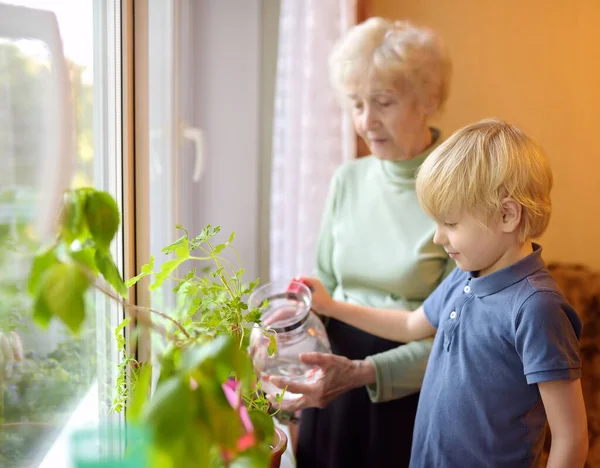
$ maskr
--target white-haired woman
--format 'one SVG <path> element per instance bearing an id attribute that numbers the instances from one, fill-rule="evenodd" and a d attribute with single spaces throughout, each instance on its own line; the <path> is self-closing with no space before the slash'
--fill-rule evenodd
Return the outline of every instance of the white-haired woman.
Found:
<path id="1" fill-rule="evenodd" d="M 349 106 L 355 129 L 370 149 L 372 155 L 348 163 L 338 169 L 332 181 L 318 246 L 316 274 L 334 299 L 362 305 L 415 310 L 454 266 L 443 249 L 433 243 L 435 225 L 420 208 L 415 191 L 415 172 L 428 155 L 441 141 L 440 132 L 429 125 L 429 120 L 445 103 L 448 93 L 451 65 L 439 36 L 430 30 L 414 26 L 407 22 L 393 22 L 380 18 L 371 18 L 351 29 L 336 46 L 330 58 L 331 80 L 343 103 Z M 288 390 L 305 394 L 291 410 L 303 408 L 297 451 L 297 463 L 300 468 L 395 467 L 408 466 L 414 421 L 419 392 L 431 346 L 430 340 L 405 344 L 382 339 L 332 319 L 326 324 L 334 355 L 304 355 L 305 360 L 322 366 L 326 375 L 318 384 L 306 385 L 274 380 L 279 385 L 288 384 Z"/>

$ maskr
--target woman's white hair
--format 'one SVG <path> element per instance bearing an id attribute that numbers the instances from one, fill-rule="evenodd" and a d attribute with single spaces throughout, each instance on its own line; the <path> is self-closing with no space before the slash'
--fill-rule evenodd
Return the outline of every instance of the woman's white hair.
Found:
<path id="1" fill-rule="evenodd" d="M 451 72 L 451 62 L 445 47 L 439 35 L 430 29 L 415 26 L 406 21 L 393 22 L 379 17 L 373 17 L 353 27 L 335 46 L 329 58 L 330 79 L 335 90 L 343 97 L 371 80 L 393 86 L 401 92 L 416 99 L 432 114 L 443 106 L 448 97 Z"/>

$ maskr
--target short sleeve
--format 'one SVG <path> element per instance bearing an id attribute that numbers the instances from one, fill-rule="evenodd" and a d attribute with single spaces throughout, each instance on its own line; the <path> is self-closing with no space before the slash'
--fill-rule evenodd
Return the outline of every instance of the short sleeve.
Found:
<path id="1" fill-rule="evenodd" d="M 443 310 L 444 306 L 447 302 L 454 286 L 459 281 L 459 276 L 465 273 L 455 267 L 450 273 L 425 300 L 423 303 L 423 309 L 428 320 L 435 328 L 439 327 L 440 316 Z"/>
<path id="2" fill-rule="evenodd" d="M 581 377 L 581 363 L 579 351 L 579 341 L 582 331 L 581 321 L 573 309 L 562 295 L 552 291 L 538 291 L 529 297 L 522 305 L 516 317 L 515 330 L 515 341 L 516 349 L 523 363 L 524 373 L 529 384 L 557 380 L 572 380 Z"/>

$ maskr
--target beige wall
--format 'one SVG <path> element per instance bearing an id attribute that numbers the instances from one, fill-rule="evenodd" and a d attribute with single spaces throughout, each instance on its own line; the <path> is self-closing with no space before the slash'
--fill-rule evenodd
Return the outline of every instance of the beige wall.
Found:
<path id="1" fill-rule="evenodd" d="M 405 19 L 434 28 L 442 34 L 450 50 L 454 65 L 452 92 L 445 112 L 439 119 L 442 130 L 447 134 L 465 124 L 486 117 L 499 117 L 519 126 L 543 145 L 551 160 L 555 176 L 553 217 L 548 231 L 543 240 L 546 260 L 575 261 L 600 269 L 600 145 L 595 141 L 600 131 L 598 127 L 598 111 L 600 104 L 600 4 L 598 0 L 501 0 L 371 0 L 371 15 Z"/>

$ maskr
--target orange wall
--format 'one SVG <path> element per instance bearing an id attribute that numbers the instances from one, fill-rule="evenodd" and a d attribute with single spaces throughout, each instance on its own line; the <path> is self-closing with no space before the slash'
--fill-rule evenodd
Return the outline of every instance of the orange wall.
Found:
<path id="1" fill-rule="evenodd" d="M 371 0 L 370 14 L 395 19 L 405 19 L 436 29 L 444 38 L 452 55 L 454 70 L 451 96 L 444 113 L 437 122 L 446 135 L 467 123 L 486 117 L 499 117 L 517 125 L 540 142 L 549 155 L 555 173 L 554 208 L 551 224 L 543 240 L 546 260 L 580 262 L 600 269 L 600 145 L 595 139 L 599 133 L 600 77 L 600 2 L 596 0 Z"/>

